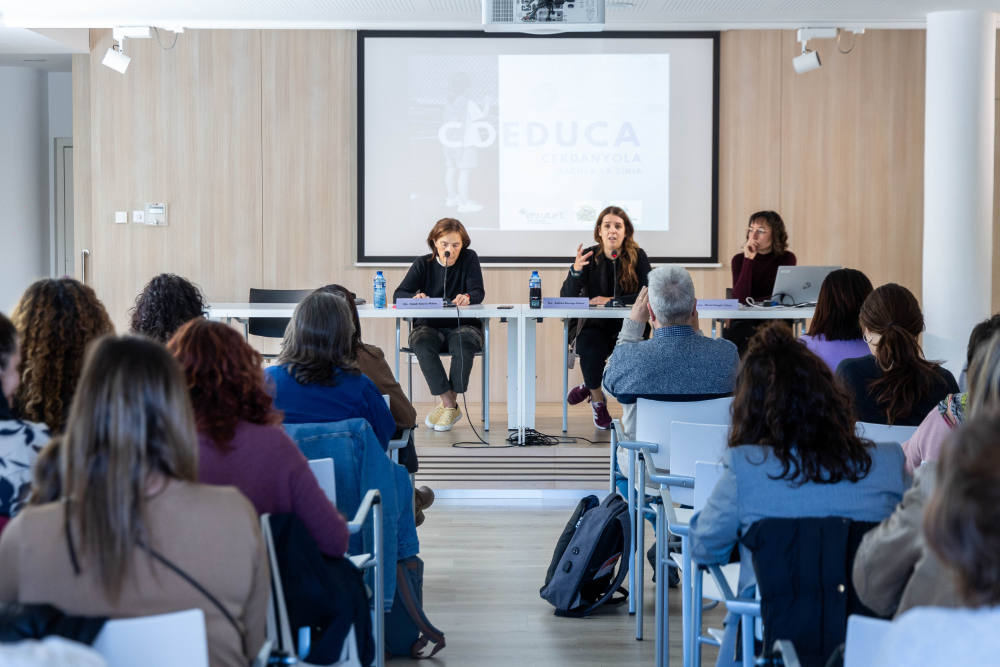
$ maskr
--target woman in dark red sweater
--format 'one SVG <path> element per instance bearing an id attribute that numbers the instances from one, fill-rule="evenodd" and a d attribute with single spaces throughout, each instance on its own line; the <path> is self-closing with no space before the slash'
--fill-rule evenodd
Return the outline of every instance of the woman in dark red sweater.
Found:
<path id="1" fill-rule="evenodd" d="M 779 266 L 796 266 L 796 256 L 787 249 L 788 237 L 784 222 L 779 214 L 773 211 L 759 211 L 750 216 L 746 240 L 741 251 L 732 258 L 731 265 L 733 280 L 732 298 L 739 300 L 741 304 L 746 304 L 749 297 L 755 302 L 760 303 L 771 299 Z M 724 338 L 736 344 L 742 358 L 750 339 L 758 329 L 771 320 L 741 320 L 735 319 L 730 321 L 723 334 Z"/>
<path id="2" fill-rule="evenodd" d="M 234 329 L 222 323 L 198 318 L 182 326 L 167 345 L 183 367 L 192 399 L 199 439 L 199 482 L 235 486 L 248 498 L 259 514 L 293 513 L 300 519 L 325 555 L 340 557 L 347 551 L 349 535 L 346 521 L 323 492 L 302 453 L 281 427 L 282 414 L 274 409 L 272 399 L 264 387 L 263 358 Z"/>

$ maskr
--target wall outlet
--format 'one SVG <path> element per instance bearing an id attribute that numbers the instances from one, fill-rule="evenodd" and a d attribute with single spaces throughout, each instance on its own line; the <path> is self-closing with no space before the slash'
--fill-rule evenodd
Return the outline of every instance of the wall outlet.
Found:
<path id="1" fill-rule="evenodd" d="M 124 223 L 128 223 L 128 215 L 127 211 L 115 211 L 115 223 L 118 224 Z"/>
<path id="2" fill-rule="evenodd" d="M 132 223 L 141 223 L 145 224 L 145 210 L 133 210 L 132 215 L 133 216 Z"/>

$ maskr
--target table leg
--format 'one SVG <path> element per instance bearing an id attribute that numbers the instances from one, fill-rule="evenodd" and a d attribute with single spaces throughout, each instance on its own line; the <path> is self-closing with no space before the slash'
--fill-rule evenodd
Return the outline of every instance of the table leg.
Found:
<path id="1" fill-rule="evenodd" d="M 398 316 L 395 320 L 396 327 L 395 328 L 395 379 L 398 384 L 400 375 L 400 328 L 401 322 Z"/>
<path id="2" fill-rule="evenodd" d="M 484 318 L 484 322 L 485 342 L 484 341 L 485 350 L 483 358 L 483 380 L 484 390 L 482 398 L 483 404 L 483 418 L 485 422 L 484 430 L 488 432 L 490 427 L 489 418 L 489 393 L 490 349 L 490 318 Z"/>
<path id="3" fill-rule="evenodd" d="M 566 434 L 568 425 L 568 403 L 567 399 L 568 391 L 569 336 L 569 324 L 570 320 L 564 317 L 563 356 L 564 354 L 562 401 L 562 415 L 563 419 L 562 424 L 562 431 Z"/>
<path id="4" fill-rule="evenodd" d="M 711 323 L 711 335 L 713 339 L 717 338 L 717 322 L 718 322 L 717 318 L 712 318 Z"/>
<path id="5" fill-rule="evenodd" d="M 518 429 L 520 425 L 519 388 L 521 363 L 519 341 L 521 327 L 519 315 L 513 315 L 507 318 L 507 412 L 508 416 L 507 429 L 512 430 Z"/>

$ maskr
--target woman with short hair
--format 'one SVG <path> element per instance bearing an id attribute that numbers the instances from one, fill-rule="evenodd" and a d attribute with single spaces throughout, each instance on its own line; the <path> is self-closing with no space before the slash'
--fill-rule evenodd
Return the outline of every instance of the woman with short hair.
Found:
<path id="1" fill-rule="evenodd" d="M 903 455 L 898 443 L 872 443 L 857 437 L 850 395 L 834 379 L 827 365 L 798 341 L 787 326 L 771 322 L 752 339 L 737 376 L 728 446 L 722 457 L 723 472 L 704 508 L 690 522 L 692 557 L 702 564 L 727 563 L 734 548 L 739 545 L 741 563 L 737 595 L 753 598 L 756 581 L 750 550 L 739 541 L 754 523 L 767 518 L 842 517 L 858 521 L 880 521 L 891 513 L 910 482 L 903 469 Z M 725 634 L 717 665 L 733 665 L 738 615 L 728 614 L 725 623 Z"/>
<path id="2" fill-rule="evenodd" d="M 163 346 L 142 337 L 106 337 L 94 345 L 88 355 L 61 442 L 62 500 L 24 508 L 0 536 L 0 603 L 48 603 L 70 615 L 121 618 L 162 614 L 200 607 L 205 616 L 211 667 L 246 667 L 264 643 L 270 582 L 267 558 L 256 512 L 244 496 L 234 488 L 199 484 L 197 439 L 187 387 L 179 365 Z"/>
<path id="3" fill-rule="evenodd" d="M 622 305 L 633 305 L 642 287 L 648 287 L 648 275 L 652 269 L 648 257 L 634 239 L 634 227 L 625 210 L 616 206 L 609 206 L 598 214 L 593 232 L 594 246 L 585 249 L 581 243 L 576 252 L 576 257 L 560 290 L 561 297 L 587 297 L 591 306 L 605 306 L 616 297 Z M 578 326 L 573 344 L 580 359 L 580 366 L 584 381 L 581 385 L 572 388 L 567 395 L 567 402 L 573 406 L 586 401 L 591 402 L 594 424 L 598 429 L 607 430 L 612 426 L 601 384 L 606 363 L 614 350 L 625 319 L 590 318 L 582 320 Z"/>
<path id="4" fill-rule="evenodd" d="M 408 341 L 431 392 L 440 402 L 425 419 L 425 425 L 436 431 L 449 431 L 462 417 L 456 398 L 467 390 L 476 353 L 483 349 L 484 339 L 481 319 L 456 317 L 449 319 L 415 317 Z M 458 307 L 481 304 L 485 297 L 483 278 L 478 255 L 470 248 L 471 240 L 462 222 L 452 218 L 443 218 L 436 223 L 427 237 L 427 245 L 431 252 L 414 260 L 406 275 L 393 294 L 393 303 L 402 298 L 442 298 Z M 450 370 L 446 373 L 440 358 L 446 352 L 451 355 Z"/>
<path id="5" fill-rule="evenodd" d="M 801 342 L 824 361 L 833 373 L 843 359 L 866 356 L 871 354 L 863 338 L 859 318 L 861 306 L 874 288 L 865 274 L 855 269 L 839 269 L 828 274 L 821 287 L 812 321 L 807 333 L 799 338 Z"/>
<path id="6" fill-rule="evenodd" d="M 182 325 L 195 318 L 204 317 L 208 309 L 208 305 L 201 292 L 200 288 L 185 278 L 171 273 L 163 273 L 150 280 L 137 297 L 134 305 L 129 312 L 130 318 L 129 333 L 145 335 L 157 341 L 165 344 Z"/>
<path id="7" fill-rule="evenodd" d="M 355 418 L 367 419 L 384 451 L 395 431 L 395 421 L 381 394 L 373 382 L 359 371 L 351 356 L 354 327 L 350 307 L 342 295 L 319 292 L 314 292 L 301 301 L 296 307 L 286 330 L 277 365 L 268 367 L 265 372 L 273 382 L 274 406 L 284 413 L 284 424 L 297 424 L 335 422 Z"/>
<path id="8" fill-rule="evenodd" d="M 235 486 L 247 496 L 259 514 L 291 513 L 298 516 L 322 552 L 339 558 L 347 551 L 349 535 L 346 521 L 325 495 L 302 453 L 281 427 L 282 414 L 273 408 L 273 400 L 264 387 L 263 357 L 234 329 L 223 323 L 197 318 L 183 325 L 172 338 L 168 346 L 183 368 L 191 396 L 199 442 L 199 481 L 209 484 Z"/>
<path id="9" fill-rule="evenodd" d="M 897 284 L 889 283 L 874 290 L 866 299 L 859 313 L 864 338 L 872 355 L 844 360 L 838 365 L 836 373 L 854 394 L 857 418 L 860 422 L 894 425 L 917 426 L 934 407 L 949 394 L 960 392 L 954 376 L 937 362 L 926 361 L 917 337 L 924 331 L 924 320 L 917 300 L 909 290 Z"/>
<path id="10" fill-rule="evenodd" d="M 13 397 L 13 413 L 20 418 L 46 424 L 54 435 L 61 432 L 70 408 L 88 344 L 105 334 L 113 333 L 114 327 L 104 307 L 90 287 L 71 278 L 38 280 L 26 290 L 14 310 L 11 318 L 19 333 L 21 357 L 20 367 L 21 383 Z"/>
<path id="11" fill-rule="evenodd" d="M 952 436 L 944 448 L 937 466 L 937 488 L 930 500 L 923 521 L 924 539 L 953 577 L 961 608 L 952 609 L 924 606 L 909 610 L 896 619 L 886 633 L 874 664 L 913 667 L 929 665 L 994 665 L 1000 652 L 1000 534 L 1000 414 L 994 411 L 975 416 Z"/>

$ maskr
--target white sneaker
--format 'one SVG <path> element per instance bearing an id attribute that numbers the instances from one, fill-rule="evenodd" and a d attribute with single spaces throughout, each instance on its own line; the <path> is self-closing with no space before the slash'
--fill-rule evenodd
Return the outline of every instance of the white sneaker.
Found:
<path id="1" fill-rule="evenodd" d="M 469 199 L 463 204 L 459 204 L 457 210 L 459 212 L 463 213 L 472 212 L 476 212 L 481 211 L 484 207 L 470 199 Z"/>
<path id="2" fill-rule="evenodd" d="M 444 431 L 450 431 L 453 425 L 461 420 L 462 414 L 458 407 L 453 408 L 443 408 L 443 411 L 437 422 L 434 426 L 435 431 L 441 432 Z"/>
<path id="3" fill-rule="evenodd" d="M 459 206 L 460 202 L 458 198 L 454 198 L 448 197 L 446 200 L 446 207 L 454 207 Z"/>
<path id="4" fill-rule="evenodd" d="M 429 429 L 434 429 L 436 424 L 445 408 L 442 402 L 433 410 L 429 413 L 425 420 L 425 424 Z"/>

